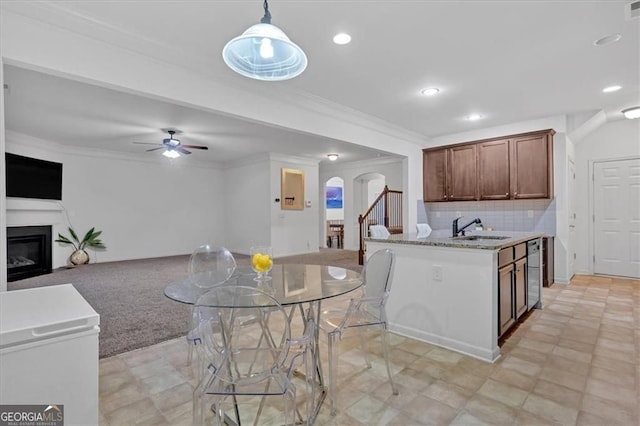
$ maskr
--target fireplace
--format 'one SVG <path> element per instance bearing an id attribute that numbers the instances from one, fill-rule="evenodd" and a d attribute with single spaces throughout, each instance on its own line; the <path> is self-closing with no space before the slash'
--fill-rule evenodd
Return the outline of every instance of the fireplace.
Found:
<path id="1" fill-rule="evenodd" d="M 19 227 L 7 227 L 7 279 L 9 282 L 44 274 L 51 273 L 52 269 L 52 226 L 21 226 Z"/>

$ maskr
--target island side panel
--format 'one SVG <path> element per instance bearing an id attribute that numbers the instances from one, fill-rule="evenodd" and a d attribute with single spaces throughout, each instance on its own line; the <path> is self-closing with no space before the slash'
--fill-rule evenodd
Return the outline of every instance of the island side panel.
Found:
<path id="1" fill-rule="evenodd" d="M 387 305 L 387 311 L 390 330 L 399 334 L 444 347 L 493 363 L 500 355 L 497 332 L 497 302 L 498 298 L 497 252 L 493 250 L 456 248 L 372 241 L 368 241 L 366 253 L 368 257 L 377 250 L 388 248 L 396 252 L 396 261 L 391 292 Z M 434 266 L 442 269 L 442 281 L 434 279 Z"/>

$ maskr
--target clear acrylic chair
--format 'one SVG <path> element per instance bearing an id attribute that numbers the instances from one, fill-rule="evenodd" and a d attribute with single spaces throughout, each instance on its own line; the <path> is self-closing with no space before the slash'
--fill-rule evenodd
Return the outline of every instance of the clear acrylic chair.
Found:
<path id="1" fill-rule="evenodd" d="M 307 325 L 304 336 L 299 339 L 291 339 L 289 319 L 285 311 L 271 295 L 256 288 L 236 285 L 224 285 L 216 287 L 199 298 L 194 308 L 201 318 L 209 318 L 200 325 L 202 344 L 197 346 L 201 359 L 208 361 L 205 373 L 194 391 L 193 412 L 193 422 L 198 425 L 204 424 L 206 415 L 213 408 L 215 424 L 222 425 L 225 421 L 225 406 L 231 398 L 237 424 L 248 417 L 248 412 L 242 412 L 239 407 L 245 404 L 251 409 L 252 424 L 260 424 L 260 416 L 265 411 L 266 397 L 282 397 L 281 412 L 277 403 L 269 405 L 269 413 L 283 413 L 285 424 L 296 424 L 296 388 L 292 380 L 293 371 L 300 358 L 304 359 L 307 379 L 314 371 L 313 358 L 314 328 L 313 323 Z M 308 420 L 310 407 L 306 409 Z"/>
<path id="2" fill-rule="evenodd" d="M 389 230 L 383 225 L 371 225 L 369 228 L 370 236 L 373 238 L 387 238 L 391 235 L 390 234 Z"/>
<path id="3" fill-rule="evenodd" d="M 424 238 L 428 237 L 431 233 L 432 232 L 432 228 L 426 223 L 418 223 L 416 224 L 417 234 L 417 238 Z"/>
<path id="4" fill-rule="evenodd" d="M 371 327 L 380 328 L 383 353 L 389 380 L 393 394 L 397 396 L 398 392 L 392 377 L 389 360 L 389 352 L 387 338 L 387 319 L 385 309 L 385 305 L 390 293 L 395 257 L 394 252 L 386 248 L 373 253 L 364 265 L 362 276 L 364 282 L 362 297 L 352 298 L 346 311 L 331 310 L 323 311 L 321 315 L 320 326 L 328 335 L 329 358 L 329 393 L 331 414 L 336 415 L 336 408 L 335 404 L 337 385 L 338 342 L 347 330 L 354 328 L 359 330 L 361 345 L 367 367 L 371 369 L 371 364 L 368 358 L 364 329 Z"/>
<path id="5" fill-rule="evenodd" d="M 206 288 L 212 288 L 228 281 L 235 271 L 236 267 L 236 262 L 231 252 L 224 247 L 213 246 L 209 245 L 202 245 L 195 250 L 190 257 L 188 267 L 189 278 L 197 287 Z M 192 316 L 190 326 L 186 338 L 188 345 L 187 365 L 191 365 L 193 358 L 193 352 L 194 346 L 200 343 L 200 335 L 199 324 L 203 323 L 203 318 L 199 318 L 201 314 L 192 309 Z"/>

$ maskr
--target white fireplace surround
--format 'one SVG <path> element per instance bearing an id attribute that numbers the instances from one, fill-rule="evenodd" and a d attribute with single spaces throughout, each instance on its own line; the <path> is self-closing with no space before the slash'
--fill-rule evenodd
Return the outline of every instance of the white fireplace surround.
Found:
<path id="1" fill-rule="evenodd" d="M 6 202 L 6 227 L 27 226 L 44 226 L 48 225 L 52 226 L 52 241 L 57 238 L 58 233 L 65 233 L 66 227 L 64 217 L 64 208 L 60 202 L 55 200 L 27 199 L 7 197 Z M 65 259 L 69 256 L 69 251 L 64 249 L 53 242 L 52 253 L 52 268 L 63 266 L 67 263 Z"/>

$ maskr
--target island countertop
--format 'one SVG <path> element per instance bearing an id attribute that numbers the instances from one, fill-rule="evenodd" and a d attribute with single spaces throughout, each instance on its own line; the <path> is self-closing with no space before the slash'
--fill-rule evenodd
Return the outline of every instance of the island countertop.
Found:
<path id="1" fill-rule="evenodd" d="M 374 237 L 365 238 L 366 241 L 385 243 L 417 245 L 447 247 L 456 248 L 498 250 L 502 248 L 509 247 L 533 239 L 547 236 L 547 234 L 540 232 L 495 231 L 468 231 L 465 236 L 451 238 L 451 230 L 434 230 L 429 236 L 418 238 L 416 233 L 393 234 L 386 238 Z"/>

